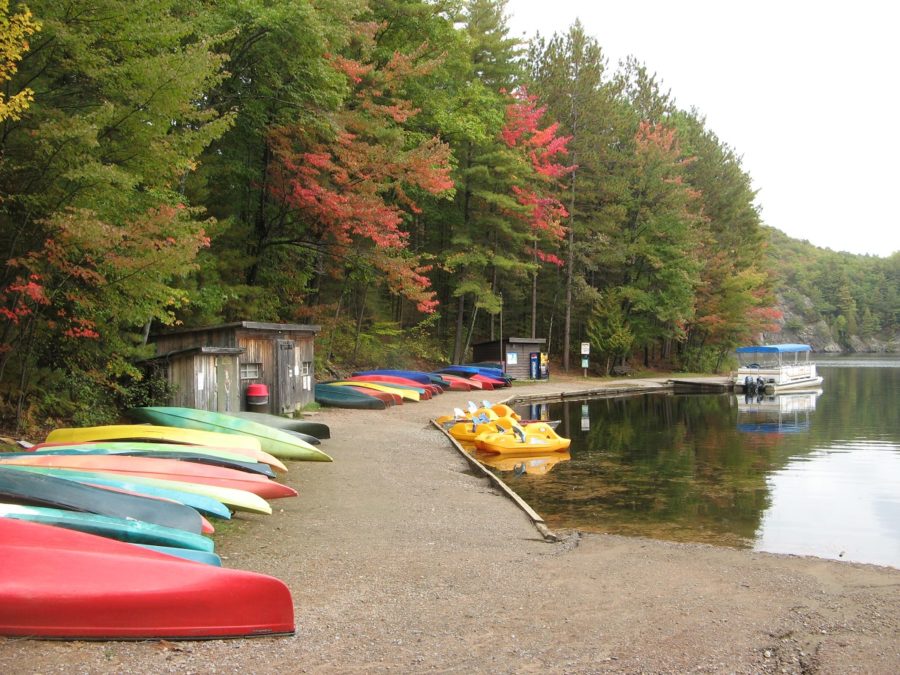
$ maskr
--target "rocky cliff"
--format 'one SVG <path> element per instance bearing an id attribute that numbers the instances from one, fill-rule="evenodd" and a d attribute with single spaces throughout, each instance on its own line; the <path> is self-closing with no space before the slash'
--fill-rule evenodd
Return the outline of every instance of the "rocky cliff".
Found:
<path id="1" fill-rule="evenodd" d="M 763 334 L 763 341 L 770 343 L 798 343 L 809 344 L 815 352 L 838 353 L 844 352 L 857 353 L 900 353 L 900 329 L 894 326 L 876 336 L 864 337 L 856 335 L 849 336 L 843 346 L 836 341 L 831 329 L 823 318 L 816 318 L 812 301 L 802 295 L 799 302 L 790 303 L 783 295 L 778 294 L 778 309 L 784 314 L 778 322 L 782 329 L 778 332 Z"/>

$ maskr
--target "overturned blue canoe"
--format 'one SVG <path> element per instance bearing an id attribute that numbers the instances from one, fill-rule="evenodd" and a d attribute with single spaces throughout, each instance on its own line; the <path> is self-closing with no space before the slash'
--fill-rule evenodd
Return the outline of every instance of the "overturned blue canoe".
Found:
<path id="1" fill-rule="evenodd" d="M 131 519 L 200 534 L 202 527 L 202 520 L 198 511 L 186 505 L 142 496 L 116 492 L 55 477 L 0 467 L 0 501 L 27 506 L 48 507 L 101 515 Z"/>

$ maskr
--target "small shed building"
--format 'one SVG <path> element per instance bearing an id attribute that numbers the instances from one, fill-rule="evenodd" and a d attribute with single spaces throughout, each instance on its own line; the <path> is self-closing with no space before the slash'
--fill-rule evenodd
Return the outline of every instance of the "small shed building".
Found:
<path id="1" fill-rule="evenodd" d="M 205 379 L 203 385 L 205 391 L 226 392 L 226 378 L 236 385 L 227 387 L 226 399 L 233 406 L 234 400 L 227 397 L 236 395 L 239 406 L 235 410 L 247 410 L 247 387 L 252 384 L 266 384 L 269 394 L 267 411 L 278 414 L 294 412 L 314 400 L 314 340 L 321 327 L 315 325 L 270 323 L 243 321 L 214 326 L 182 329 L 151 335 L 149 339 L 156 345 L 157 355 L 154 360 L 159 363 L 167 359 L 166 377 L 177 388 L 176 399 L 190 401 L 192 389 L 195 402 L 205 404 L 191 406 L 205 409 L 223 410 L 211 407 L 215 402 L 197 397 L 202 369 Z M 236 371 L 229 364 L 229 359 L 236 359 Z M 186 363 L 187 355 L 193 355 L 190 364 Z M 254 405 L 252 410 L 261 411 L 260 405 Z M 217 396 L 215 405 L 222 406 Z M 215 363 L 208 361 L 212 356 L 216 359 Z"/>
<path id="2" fill-rule="evenodd" d="M 180 407 L 187 407 L 226 413 L 241 410 L 241 393 L 239 389 L 239 355 L 244 351 L 239 348 L 198 346 L 190 348 L 175 350 L 161 354 L 145 362 L 163 372 L 166 378 L 176 388 L 169 404 Z"/>
<path id="3" fill-rule="evenodd" d="M 518 379 L 546 379 L 549 375 L 547 363 L 547 355 L 544 351 L 545 338 L 533 338 L 510 337 L 501 339 L 473 344 L 473 361 L 478 362 L 501 362 L 506 376 Z M 535 370 L 535 358 L 537 370 Z"/>

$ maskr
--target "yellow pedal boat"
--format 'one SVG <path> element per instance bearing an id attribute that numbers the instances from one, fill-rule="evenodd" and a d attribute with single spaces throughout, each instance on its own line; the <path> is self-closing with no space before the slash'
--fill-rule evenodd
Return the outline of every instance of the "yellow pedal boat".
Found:
<path id="1" fill-rule="evenodd" d="M 504 454 L 542 454 L 569 449 L 570 439 L 561 437 L 548 425 L 544 423 L 532 423 L 523 428 L 517 426 L 512 428 L 512 432 L 494 433 L 488 433 L 480 435 L 473 440 L 477 449 L 484 452 Z"/>
<path id="2" fill-rule="evenodd" d="M 507 417 L 499 417 L 487 422 L 463 421 L 457 422 L 447 430 L 449 434 L 462 443 L 472 444 L 479 435 L 491 433 L 507 432 L 518 424 L 512 419 Z"/>

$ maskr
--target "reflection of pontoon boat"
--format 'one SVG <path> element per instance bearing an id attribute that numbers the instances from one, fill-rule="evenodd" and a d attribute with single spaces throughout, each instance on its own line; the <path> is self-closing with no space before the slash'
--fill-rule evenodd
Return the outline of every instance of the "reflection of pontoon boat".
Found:
<path id="1" fill-rule="evenodd" d="M 822 394 L 822 389 L 811 389 L 807 391 L 770 395 L 760 394 L 756 395 L 748 393 L 738 397 L 738 430 L 745 432 L 768 433 L 788 433 L 808 430 L 810 423 L 810 416 L 815 410 L 817 398 Z"/>
<path id="2" fill-rule="evenodd" d="M 815 363 L 809 360 L 811 346 L 803 344 L 780 344 L 742 347 L 736 350 L 740 365 L 734 379 L 735 390 L 753 393 L 760 391 L 779 391 L 790 389 L 815 387 L 822 383 L 823 378 L 817 375 Z"/>

